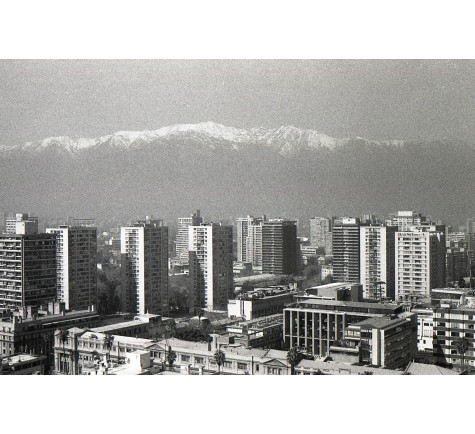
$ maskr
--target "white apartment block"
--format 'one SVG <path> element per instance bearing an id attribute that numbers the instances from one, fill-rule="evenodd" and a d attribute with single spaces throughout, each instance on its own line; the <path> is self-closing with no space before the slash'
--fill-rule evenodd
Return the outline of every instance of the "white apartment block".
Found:
<path id="1" fill-rule="evenodd" d="M 233 249 L 232 226 L 224 226 L 214 223 L 204 223 L 199 226 L 189 226 L 189 233 L 190 270 L 189 274 L 193 284 L 195 308 L 206 308 L 210 310 L 226 309 L 228 299 L 233 297 Z"/>
<path id="2" fill-rule="evenodd" d="M 246 217 L 237 219 L 236 225 L 237 231 L 237 262 L 251 262 L 254 267 L 258 267 L 262 265 L 262 222 L 266 220 L 265 216 L 259 219 L 249 215 Z"/>
<path id="3" fill-rule="evenodd" d="M 325 254 L 331 254 L 331 243 L 332 220 L 331 218 L 318 217 L 314 217 L 309 220 L 310 222 L 310 246 L 320 248 L 325 248 Z"/>
<path id="4" fill-rule="evenodd" d="M 422 226 L 409 226 L 406 231 L 400 231 L 396 232 L 395 244 L 395 256 L 396 301 L 404 301 L 415 300 L 424 297 L 429 297 L 431 288 L 443 287 L 445 284 L 445 227 L 437 225 L 424 225 Z"/>
<path id="5" fill-rule="evenodd" d="M 97 228 L 93 226 L 92 221 L 85 221 L 82 223 L 78 221 L 72 225 L 62 225 L 57 228 L 47 228 L 45 233 L 56 234 L 57 240 L 56 247 L 57 269 L 57 293 L 58 301 L 64 302 L 66 310 L 85 310 L 92 306 L 97 305 Z"/>
<path id="6" fill-rule="evenodd" d="M 371 299 L 389 298 L 394 299 L 394 259 L 395 227 L 389 227 L 378 225 L 370 225 L 368 226 L 360 226 L 360 281 L 363 287 L 363 294 L 364 298 Z"/>
<path id="7" fill-rule="evenodd" d="M 188 227 L 191 226 L 198 226 L 204 221 L 200 215 L 200 210 L 197 210 L 197 212 L 192 214 L 190 217 L 183 217 L 178 219 L 178 226 L 176 240 L 176 257 L 180 264 L 188 264 L 189 258 L 189 241 L 188 234 L 189 236 Z"/>
<path id="8" fill-rule="evenodd" d="M 248 235 L 246 241 L 246 262 L 251 262 L 253 267 L 254 268 L 258 267 L 262 267 L 262 223 L 251 225 L 248 229 Z"/>
<path id="9" fill-rule="evenodd" d="M 405 231 L 411 226 L 420 225 L 427 220 L 422 214 L 411 211 L 398 211 L 396 214 L 390 215 L 386 222 L 386 226 L 397 226 L 399 231 Z"/>
<path id="10" fill-rule="evenodd" d="M 36 217 L 29 216 L 29 214 L 19 213 L 15 214 L 10 214 L 5 217 L 5 233 L 14 234 L 23 234 L 21 235 L 30 234 L 38 234 L 38 218 Z"/>
<path id="11" fill-rule="evenodd" d="M 167 315 L 169 310 L 168 291 L 168 227 L 164 226 L 161 220 L 153 220 L 147 217 L 144 221 L 139 221 L 134 225 L 121 228 L 121 249 L 122 263 L 121 267 L 122 279 L 122 288 L 124 307 L 125 311 L 137 314 L 154 314 Z"/>

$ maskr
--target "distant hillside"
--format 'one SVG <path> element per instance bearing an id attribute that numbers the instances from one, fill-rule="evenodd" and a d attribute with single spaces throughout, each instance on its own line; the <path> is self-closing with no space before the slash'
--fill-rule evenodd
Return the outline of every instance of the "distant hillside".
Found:
<path id="1" fill-rule="evenodd" d="M 475 147 L 473 143 L 440 141 L 432 142 L 374 141 L 360 138 L 336 139 L 312 130 L 304 130 L 289 126 L 276 129 L 255 128 L 244 130 L 208 122 L 192 125 L 176 125 L 152 131 L 118 133 L 94 139 L 57 137 L 0 149 L 0 168 L 2 175 L 0 187 L 0 206 L 6 211 L 33 210 L 42 215 L 109 216 L 126 216 L 150 213 L 172 219 L 200 207 L 205 215 L 237 216 L 248 213 L 303 217 L 321 214 L 360 214 L 364 212 L 388 213 L 400 209 L 415 209 L 452 223 L 462 223 L 466 217 L 475 215 Z"/>

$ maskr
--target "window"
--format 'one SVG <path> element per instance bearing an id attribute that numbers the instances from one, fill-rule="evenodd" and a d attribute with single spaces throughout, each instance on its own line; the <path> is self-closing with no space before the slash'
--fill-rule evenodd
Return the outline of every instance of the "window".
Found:
<path id="1" fill-rule="evenodd" d="M 239 361 L 237 365 L 239 370 L 246 370 L 248 366 L 246 363 L 239 363 Z"/>
<path id="2" fill-rule="evenodd" d="M 181 355 L 181 361 L 184 362 L 189 362 L 190 360 L 190 356 L 188 355 Z"/>
<path id="3" fill-rule="evenodd" d="M 196 357 L 195 355 L 194 361 L 195 359 L 195 363 L 202 364 L 204 363 L 204 358 L 202 357 Z"/>

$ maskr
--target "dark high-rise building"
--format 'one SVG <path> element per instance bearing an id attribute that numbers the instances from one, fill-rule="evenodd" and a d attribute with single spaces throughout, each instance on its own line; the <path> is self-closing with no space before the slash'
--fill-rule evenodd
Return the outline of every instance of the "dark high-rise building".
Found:
<path id="1" fill-rule="evenodd" d="M 57 292 L 56 247 L 56 236 L 52 234 L 1 234 L 0 239 L 0 310 L 17 310 L 27 306 L 35 307 L 56 300 Z"/>
<path id="2" fill-rule="evenodd" d="M 48 228 L 45 232 L 57 235 L 57 261 L 58 301 L 64 302 L 67 310 L 86 310 L 92 306 L 96 306 L 98 297 L 97 290 L 97 229 L 91 219 L 71 219 L 70 225 L 61 225 L 57 228 Z"/>
<path id="3" fill-rule="evenodd" d="M 310 246 L 318 248 L 324 248 L 326 254 L 331 255 L 331 235 L 333 222 L 333 218 L 314 217 L 310 219 Z"/>
<path id="4" fill-rule="evenodd" d="M 295 221 L 279 219 L 272 219 L 262 223 L 262 273 L 267 274 L 296 274 L 298 266 L 298 256 L 297 227 Z"/>
<path id="5" fill-rule="evenodd" d="M 359 219 L 343 217 L 336 219 L 333 226 L 332 235 L 333 265 L 333 278 L 335 282 L 341 282 L 360 283 L 360 224 Z"/>
<path id="6" fill-rule="evenodd" d="M 446 254 L 446 276 L 447 284 L 453 282 L 459 282 L 462 278 L 470 276 L 469 262 L 469 258 L 466 249 L 462 247 L 453 247 L 447 249 Z"/>

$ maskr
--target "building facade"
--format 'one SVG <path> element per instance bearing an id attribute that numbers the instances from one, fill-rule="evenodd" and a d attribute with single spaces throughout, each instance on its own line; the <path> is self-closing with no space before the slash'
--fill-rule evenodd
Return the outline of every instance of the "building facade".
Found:
<path id="1" fill-rule="evenodd" d="M 310 222 L 310 246 L 317 248 L 325 248 L 325 254 L 330 255 L 332 254 L 331 247 L 329 252 L 328 250 L 328 246 L 332 247 L 331 246 L 331 238 L 333 219 L 331 218 L 318 217 L 314 217 L 309 220 Z"/>
<path id="2" fill-rule="evenodd" d="M 266 216 L 258 217 L 248 216 L 244 218 L 238 218 L 236 223 L 237 257 L 237 262 L 250 262 L 255 267 L 262 267 L 262 222 L 266 220 Z"/>
<path id="3" fill-rule="evenodd" d="M 56 299 L 57 278 L 56 263 L 56 236 L 49 234 L 1 234 L 0 239 L 0 310 L 17 310 L 28 305 L 36 306 Z"/>
<path id="4" fill-rule="evenodd" d="M 336 342 L 344 340 L 347 327 L 369 318 L 390 316 L 394 317 L 403 312 L 403 306 L 395 304 L 369 303 L 311 299 L 300 300 L 297 306 L 284 309 L 284 344 L 286 348 L 297 347 L 314 356 L 328 356 L 331 348 Z"/>
<path id="5" fill-rule="evenodd" d="M 188 264 L 189 260 L 189 235 L 188 226 L 199 226 L 203 222 L 203 218 L 200 215 L 200 210 L 198 210 L 189 217 L 183 217 L 178 219 L 178 226 L 176 240 L 176 258 L 179 263 L 183 265 Z"/>
<path id="6" fill-rule="evenodd" d="M 332 231 L 333 276 L 335 282 L 345 282 L 360 283 L 360 224 L 359 219 L 343 217 L 335 220 Z"/>
<path id="7" fill-rule="evenodd" d="M 399 211 L 396 213 L 390 215 L 386 222 L 387 226 L 396 226 L 398 231 L 405 231 L 411 226 L 417 226 L 422 224 L 426 221 L 426 217 L 421 214 L 414 211 Z"/>
<path id="8" fill-rule="evenodd" d="M 262 223 L 262 273 L 275 275 L 284 274 L 288 275 L 297 273 L 298 265 L 298 255 L 297 228 L 296 221 L 285 220 L 281 219 L 272 219 Z"/>
<path id="9" fill-rule="evenodd" d="M 395 237 L 396 227 L 377 225 L 360 226 L 360 280 L 363 286 L 364 297 L 370 299 L 377 299 L 386 298 L 395 299 Z"/>
<path id="10" fill-rule="evenodd" d="M 164 226 L 161 220 L 154 220 L 148 217 L 144 221 L 139 221 L 130 227 L 121 227 L 121 257 L 122 295 L 124 311 L 137 314 L 144 314 L 149 313 L 154 314 L 167 315 L 169 311 L 168 276 L 168 227 Z"/>
<path id="11" fill-rule="evenodd" d="M 211 310 L 226 310 L 228 298 L 232 298 L 234 290 L 233 273 L 233 243 L 232 226 L 226 226 L 215 223 L 204 223 L 199 226 L 189 226 L 189 258 L 190 269 L 189 273 L 193 286 L 194 309 L 205 308 Z"/>
<path id="12" fill-rule="evenodd" d="M 29 215 L 24 213 L 18 213 L 14 214 L 7 214 L 5 217 L 5 233 L 14 234 L 34 234 L 38 233 L 38 218 Z"/>
<path id="13" fill-rule="evenodd" d="M 252 320 L 256 318 L 277 314 L 282 312 L 285 307 L 293 302 L 293 296 L 297 292 L 285 287 L 271 287 L 267 288 L 256 288 L 252 291 L 244 293 L 228 301 L 228 318 L 237 318 L 241 317 L 247 320 Z"/>
<path id="14" fill-rule="evenodd" d="M 463 363 L 465 367 L 475 367 L 475 303 L 472 302 L 454 307 L 435 307 L 433 316 L 434 324 L 433 351 L 434 356 L 439 363 L 455 365 L 462 365 L 462 355 L 457 344 L 459 340 L 463 338 L 467 343 L 467 349 L 463 356 Z"/>
<path id="15" fill-rule="evenodd" d="M 56 228 L 47 228 L 46 232 L 57 236 L 56 250 L 57 254 L 57 299 L 65 303 L 66 309 L 71 310 L 84 310 L 91 306 L 97 305 L 98 294 L 97 293 L 97 228 L 92 225 L 92 221 L 82 220 L 77 220 L 70 225 L 63 225 Z"/>
<path id="16" fill-rule="evenodd" d="M 396 231 L 395 248 L 395 263 L 396 301 L 415 301 L 424 297 L 429 297 L 431 289 L 445 286 L 446 278 L 445 227 L 440 225 L 423 225 L 419 226 L 409 226 L 406 231 Z"/>

